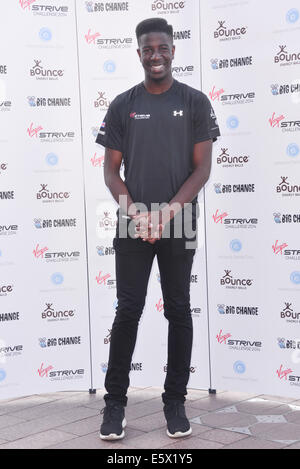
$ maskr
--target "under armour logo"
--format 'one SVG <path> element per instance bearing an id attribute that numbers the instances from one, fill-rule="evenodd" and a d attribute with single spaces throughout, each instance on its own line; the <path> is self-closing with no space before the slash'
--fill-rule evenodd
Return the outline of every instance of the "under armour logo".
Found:
<path id="1" fill-rule="evenodd" d="M 174 117 L 181 116 L 182 118 L 183 114 L 183 110 L 179 110 L 181 111 L 173 111 L 173 115 Z"/>

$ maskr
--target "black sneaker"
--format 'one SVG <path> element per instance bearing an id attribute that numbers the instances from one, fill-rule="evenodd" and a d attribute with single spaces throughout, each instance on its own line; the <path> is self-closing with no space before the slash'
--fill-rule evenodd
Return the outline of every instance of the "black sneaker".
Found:
<path id="1" fill-rule="evenodd" d="M 121 404 L 115 403 L 107 403 L 105 408 L 101 409 L 101 414 L 103 414 L 103 420 L 102 424 L 100 428 L 100 438 L 104 440 L 116 440 L 124 438 L 125 434 L 124 429 L 126 426 L 125 412 L 124 408 Z"/>
<path id="2" fill-rule="evenodd" d="M 192 429 L 188 420 L 185 413 L 185 408 L 183 403 L 179 401 L 171 401 L 164 405 L 164 411 L 165 417 L 167 421 L 167 435 L 172 438 L 178 438 L 190 435 L 192 433 Z"/>

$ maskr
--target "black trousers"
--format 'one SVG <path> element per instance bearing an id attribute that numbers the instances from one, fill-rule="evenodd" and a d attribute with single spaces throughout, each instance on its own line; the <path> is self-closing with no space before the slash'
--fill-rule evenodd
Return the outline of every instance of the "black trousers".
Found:
<path id="1" fill-rule="evenodd" d="M 140 239 L 122 238 L 114 238 L 118 306 L 112 328 L 108 366 L 105 381 L 105 386 L 107 393 L 104 397 L 105 401 L 117 401 L 126 406 L 127 402 L 127 390 L 129 386 L 129 375 L 132 357 L 135 346 L 139 321 L 143 311 L 149 278 L 154 257 L 157 256 L 164 304 L 164 315 L 169 322 L 168 329 L 168 352 L 167 371 L 162 398 L 164 403 L 175 399 L 184 402 L 187 391 L 186 387 L 189 379 L 193 334 L 193 327 L 190 304 L 190 277 L 195 249 L 185 249 L 185 243 L 183 239 L 161 239 L 153 245 Z"/>

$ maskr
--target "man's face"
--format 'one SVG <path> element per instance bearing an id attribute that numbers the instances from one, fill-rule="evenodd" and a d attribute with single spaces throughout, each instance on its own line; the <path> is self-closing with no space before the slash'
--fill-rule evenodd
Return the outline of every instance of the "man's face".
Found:
<path id="1" fill-rule="evenodd" d="M 140 36 L 138 53 L 146 75 L 150 80 L 160 81 L 172 74 L 172 61 L 174 57 L 175 47 L 172 42 L 172 40 L 166 33 L 154 32 Z"/>

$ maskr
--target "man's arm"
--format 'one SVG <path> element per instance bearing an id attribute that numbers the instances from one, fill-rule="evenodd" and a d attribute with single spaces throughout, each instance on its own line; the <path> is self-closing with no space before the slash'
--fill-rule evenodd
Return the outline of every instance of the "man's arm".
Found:
<path id="1" fill-rule="evenodd" d="M 165 209 L 162 210 L 163 222 L 165 213 L 168 218 L 167 214 L 170 210 L 170 206 L 174 204 L 174 210 L 171 211 L 169 220 L 173 218 L 184 206 L 184 204 L 189 203 L 196 197 L 208 180 L 211 172 L 212 156 L 212 140 L 209 140 L 194 144 L 193 157 L 193 163 L 194 171 L 184 183 Z M 168 221 L 167 217 L 166 221 Z"/>
<path id="2" fill-rule="evenodd" d="M 108 187 L 114 198 L 121 208 L 125 213 L 130 215 L 134 215 L 135 206 L 134 205 L 132 199 L 124 182 L 120 176 L 120 170 L 122 159 L 122 152 L 108 148 L 107 147 L 105 151 L 104 168 L 104 178 L 106 186 Z M 130 212 L 128 212 L 129 206 L 130 208 Z M 121 196 L 127 196 L 125 197 L 120 197 Z"/>

